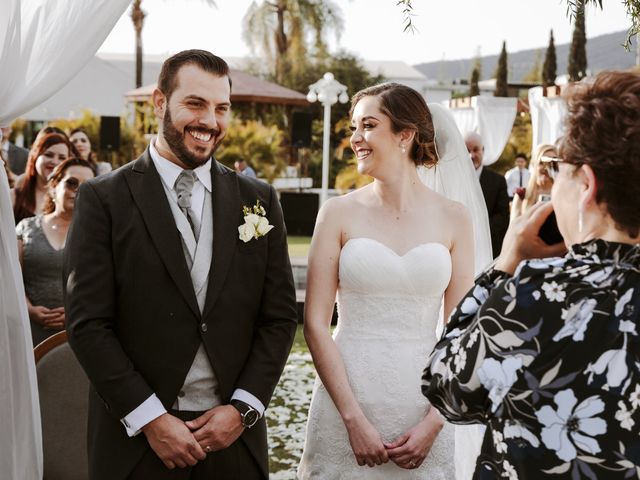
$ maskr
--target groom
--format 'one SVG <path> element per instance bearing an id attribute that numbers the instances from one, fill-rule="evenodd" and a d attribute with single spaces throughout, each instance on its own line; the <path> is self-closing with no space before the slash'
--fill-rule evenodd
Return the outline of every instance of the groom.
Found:
<path id="1" fill-rule="evenodd" d="M 227 63 L 207 51 L 188 50 L 174 55 L 164 62 L 152 100 L 160 125 L 158 134 L 141 157 L 121 169 L 81 186 L 65 251 L 64 278 L 69 341 L 92 384 L 90 394 L 88 440 L 90 478 L 95 480 L 216 478 L 252 480 L 268 478 L 267 440 L 264 413 L 291 349 L 297 321 L 295 295 L 282 214 L 274 189 L 265 183 L 238 174 L 218 163 L 212 156 L 225 135 L 230 113 L 231 84 Z M 274 227 L 264 235 L 244 227 L 241 241 L 238 228 L 245 223 L 242 208 L 258 205 L 257 214 Z"/>

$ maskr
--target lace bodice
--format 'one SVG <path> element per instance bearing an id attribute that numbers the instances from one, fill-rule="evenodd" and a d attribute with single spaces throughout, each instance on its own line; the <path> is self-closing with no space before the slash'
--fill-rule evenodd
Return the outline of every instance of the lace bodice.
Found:
<path id="1" fill-rule="evenodd" d="M 371 338 L 382 338 L 395 341 L 404 339 L 425 341 L 426 336 L 431 347 L 435 344 L 435 330 L 439 315 L 442 296 L 451 278 L 451 261 L 448 249 L 439 243 L 427 243 L 418 245 L 401 256 L 384 244 L 369 238 L 350 239 L 344 246 L 340 255 L 338 302 L 339 318 L 336 336 L 348 333 Z"/>

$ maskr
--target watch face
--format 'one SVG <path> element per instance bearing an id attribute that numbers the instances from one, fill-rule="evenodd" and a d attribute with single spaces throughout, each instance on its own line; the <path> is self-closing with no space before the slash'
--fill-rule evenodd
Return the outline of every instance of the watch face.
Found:
<path id="1" fill-rule="evenodd" d="M 259 417 L 257 411 L 256 411 L 252 409 L 251 410 L 245 413 L 243 417 L 243 422 L 244 426 L 248 428 L 251 427 L 257 422 Z"/>

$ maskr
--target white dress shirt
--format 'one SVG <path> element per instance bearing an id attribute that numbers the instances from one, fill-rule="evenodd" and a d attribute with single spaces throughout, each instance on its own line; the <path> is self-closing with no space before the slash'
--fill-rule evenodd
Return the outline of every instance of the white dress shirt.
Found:
<path id="1" fill-rule="evenodd" d="M 515 194 L 515 190 L 520 187 L 525 188 L 528 184 L 531 174 L 529 170 L 525 168 L 514 167 L 506 172 L 505 177 L 507 185 L 508 196 L 512 198 Z"/>
<path id="2" fill-rule="evenodd" d="M 127 433 L 130 437 L 139 434 L 142 428 L 151 421 L 164 414 L 166 410 L 156 395 L 154 393 L 121 420 L 126 429 Z M 152 139 L 149 149 L 151 158 L 159 174 L 169 201 L 177 204 L 177 194 L 174 188 L 175 182 L 183 169 L 174 163 L 161 156 L 158 152 Z M 193 170 L 197 177 L 192 190 L 191 203 L 193 212 L 198 216 L 197 220 L 201 224 L 205 195 L 205 189 L 211 193 L 212 189 L 211 172 L 212 162 L 210 158 L 206 163 Z M 256 410 L 261 417 L 264 413 L 265 407 L 260 400 L 250 393 L 242 389 L 236 389 L 231 398 L 240 400 L 248 404 Z"/>

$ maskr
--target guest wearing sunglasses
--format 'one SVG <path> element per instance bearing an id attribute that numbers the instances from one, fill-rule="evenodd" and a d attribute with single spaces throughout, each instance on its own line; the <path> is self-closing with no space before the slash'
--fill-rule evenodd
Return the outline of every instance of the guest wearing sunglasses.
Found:
<path id="1" fill-rule="evenodd" d="M 542 199 L 545 200 L 550 196 L 553 184 L 553 180 L 548 173 L 546 165 L 541 161 L 542 157 L 553 158 L 557 157 L 556 146 L 549 144 L 540 144 L 535 149 L 532 155 L 529 169 L 531 174 L 525 190 L 524 199 L 518 195 L 514 195 L 511 207 L 511 219 L 515 218 L 521 215 Z"/>
<path id="2" fill-rule="evenodd" d="M 640 458 L 640 199 L 636 195 L 640 177 L 640 74 L 629 72 L 605 72 L 571 87 L 567 101 L 568 115 L 558 157 L 542 160 L 555 177 L 550 202 L 539 202 L 511 223 L 497 264 L 483 274 L 452 314 L 445 333 L 432 353 L 423 377 L 423 393 L 448 420 L 457 423 L 480 423 L 488 425 L 473 479 L 553 479 L 576 478 L 620 479 L 637 478 Z M 546 245 L 537 232 L 553 209 L 569 252 L 564 256 L 556 256 L 559 246 Z"/>
<path id="3" fill-rule="evenodd" d="M 64 161 L 55 167 L 47 184 L 47 192 L 42 214 L 23 219 L 16 227 L 19 257 L 22 267 L 26 298 L 31 325 L 32 337 L 34 346 L 58 331 L 64 328 L 65 317 L 63 305 L 62 282 L 62 258 L 68 229 L 70 224 L 75 203 L 76 194 L 80 184 L 95 176 L 89 163 L 81 159 L 73 158 Z"/>

